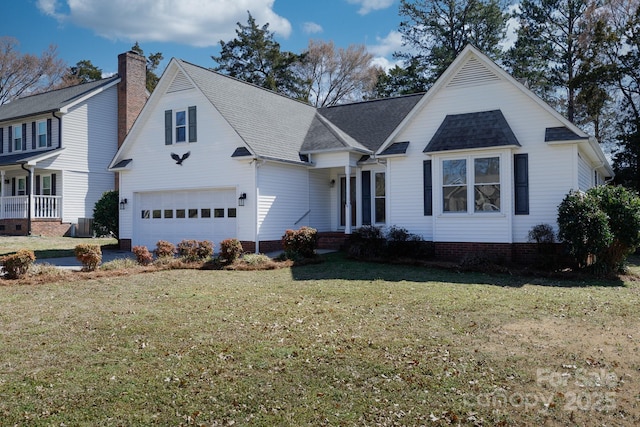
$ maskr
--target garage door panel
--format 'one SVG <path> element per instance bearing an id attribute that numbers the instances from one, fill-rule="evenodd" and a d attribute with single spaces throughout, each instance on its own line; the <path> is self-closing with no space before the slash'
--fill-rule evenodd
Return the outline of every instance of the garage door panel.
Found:
<path id="1" fill-rule="evenodd" d="M 134 233 L 134 244 L 155 247 L 158 240 L 166 240 L 175 244 L 185 239 L 206 240 L 212 241 L 218 250 L 220 240 L 237 237 L 236 221 L 235 190 L 226 190 L 209 190 L 166 192 L 140 193 L 135 196 L 136 215 Z"/>

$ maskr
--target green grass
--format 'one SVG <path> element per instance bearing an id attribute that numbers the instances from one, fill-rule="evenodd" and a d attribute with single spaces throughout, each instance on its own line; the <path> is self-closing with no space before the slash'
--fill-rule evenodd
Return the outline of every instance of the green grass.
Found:
<path id="1" fill-rule="evenodd" d="M 347 425 L 603 425 L 637 425 L 640 421 L 640 343 L 639 326 L 640 287 L 636 282 L 569 281 L 464 273 L 427 268 L 352 262 L 335 253 L 322 264 L 268 271 L 215 271 L 175 270 L 35 286 L 12 285 L 10 281 L 0 281 L 0 334 L 2 345 L 0 364 L 0 418 L 3 425 Z M 617 381 L 576 385 L 580 377 L 613 374 Z M 607 406 L 596 398 L 612 395 L 616 404 Z M 570 378 L 566 385 L 552 379 Z M 574 395 L 582 399 L 578 404 L 570 401 Z"/>
<path id="2" fill-rule="evenodd" d="M 10 254 L 22 249 L 29 249 L 33 250 L 37 258 L 41 259 L 74 256 L 73 250 L 76 245 L 86 243 L 98 244 L 102 246 L 109 245 L 117 245 L 117 239 L 109 238 L 83 238 L 59 237 L 22 236 L 0 236 L 0 256 Z"/>

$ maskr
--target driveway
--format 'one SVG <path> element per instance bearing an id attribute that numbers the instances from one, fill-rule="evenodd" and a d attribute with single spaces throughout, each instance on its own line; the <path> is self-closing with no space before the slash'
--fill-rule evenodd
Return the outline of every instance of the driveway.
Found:
<path id="1" fill-rule="evenodd" d="M 60 257 L 58 258 L 39 258 L 34 262 L 37 264 L 49 264 L 61 268 L 73 270 L 82 270 L 82 264 L 74 257 Z M 118 250 L 102 250 L 102 264 L 117 259 L 128 258 L 135 259 L 133 252 Z"/>

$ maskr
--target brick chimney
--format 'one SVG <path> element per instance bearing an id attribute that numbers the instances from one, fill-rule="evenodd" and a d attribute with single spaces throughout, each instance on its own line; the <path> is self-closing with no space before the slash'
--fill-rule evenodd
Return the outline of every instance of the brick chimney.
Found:
<path id="1" fill-rule="evenodd" d="M 142 109 L 147 99 L 146 82 L 146 58 L 134 51 L 130 51 L 118 55 L 118 71 L 121 81 L 118 85 L 117 89 L 118 113 L 118 148 L 121 146 L 126 136 Z"/>
<path id="2" fill-rule="evenodd" d="M 133 51 L 129 51 L 118 55 L 118 74 L 121 80 L 117 87 L 118 129 L 118 134 L 117 147 L 120 148 L 127 134 L 131 128 L 142 109 L 148 97 L 146 89 L 146 61 L 145 57 Z M 115 189 L 119 190 L 119 173 L 115 173 L 114 180 Z"/>

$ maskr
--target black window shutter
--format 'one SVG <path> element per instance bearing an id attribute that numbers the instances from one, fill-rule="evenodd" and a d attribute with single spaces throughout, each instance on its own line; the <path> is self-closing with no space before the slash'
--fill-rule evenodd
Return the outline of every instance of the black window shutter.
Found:
<path id="1" fill-rule="evenodd" d="M 32 149 L 36 150 L 36 122 L 32 122 L 32 127 L 31 125 L 32 131 L 32 135 L 31 133 L 32 139 L 31 137 L 32 145 Z"/>
<path id="2" fill-rule="evenodd" d="M 9 126 L 8 129 L 8 152 L 12 152 L 13 148 L 12 127 L 13 126 Z"/>
<path id="3" fill-rule="evenodd" d="M 514 154 L 514 177 L 515 187 L 514 191 L 515 199 L 515 215 L 529 215 L 529 200 L 528 177 L 528 154 Z"/>
<path id="4" fill-rule="evenodd" d="M 16 196 L 16 177 L 12 178 L 12 196 Z"/>
<path id="5" fill-rule="evenodd" d="M 173 135 L 172 126 L 172 110 L 165 110 L 165 145 L 171 145 L 172 143 L 172 133 Z"/>
<path id="6" fill-rule="evenodd" d="M 425 160 L 423 163 L 423 179 L 424 215 L 429 216 L 433 215 L 433 199 L 432 176 L 432 160 Z"/>
<path id="7" fill-rule="evenodd" d="M 36 195 L 40 195 L 41 193 L 41 182 L 40 175 L 36 175 L 35 178 L 35 188 L 36 186 L 35 193 Z"/>
<path id="8" fill-rule="evenodd" d="M 54 172 L 51 176 L 51 195 L 54 196 L 56 195 L 56 175 Z"/>
<path id="9" fill-rule="evenodd" d="M 362 179 L 362 225 L 371 225 L 371 171 L 362 171 L 361 177 Z"/>
<path id="10" fill-rule="evenodd" d="M 197 121 L 196 106 L 190 106 L 188 109 L 189 134 L 189 139 L 188 137 L 189 142 L 197 142 Z"/>
<path id="11" fill-rule="evenodd" d="M 2 127 L 0 127 L 0 153 L 3 153 L 4 149 L 4 128 Z"/>
<path id="12" fill-rule="evenodd" d="M 52 119 L 47 119 L 47 147 L 51 147 L 52 145 Z"/>
<path id="13" fill-rule="evenodd" d="M 24 123 L 22 125 L 22 149 L 23 151 L 27 149 L 26 145 L 27 138 L 26 140 L 27 130 L 27 125 L 28 124 Z"/>

